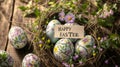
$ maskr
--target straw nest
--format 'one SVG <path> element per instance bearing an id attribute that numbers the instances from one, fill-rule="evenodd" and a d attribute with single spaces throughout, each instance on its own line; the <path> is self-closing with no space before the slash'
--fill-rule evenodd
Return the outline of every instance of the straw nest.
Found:
<path id="1" fill-rule="evenodd" d="M 119 51 L 120 43 L 120 18 L 119 20 L 120 12 L 119 1 L 115 0 L 116 1 L 110 0 L 100 0 L 96 1 L 96 0 L 91 1 L 87 0 L 84 1 L 80 0 L 76 0 L 76 2 L 69 1 L 65 0 L 67 1 L 58 0 L 50 2 L 51 1 L 47 0 L 43 2 L 35 2 L 36 9 L 40 10 L 39 12 L 35 11 L 32 12 L 35 14 L 36 18 L 35 22 L 31 25 L 35 25 L 33 26 L 32 26 L 34 30 L 30 32 L 32 32 L 34 36 L 34 40 L 32 40 L 34 48 L 35 53 L 38 55 L 43 66 L 48 67 L 64 67 L 64 65 L 60 62 L 55 59 L 53 52 L 54 44 L 53 44 L 49 42 L 49 38 L 46 35 L 45 31 L 48 24 L 52 19 L 58 19 L 59 16 L 58 15 L 63 9 L 65 13 L 72 12 L 75 16 L 75 22 L 79 24 L 80 25 L 85 26 L 85 33 L 93 36 L 95 40 L 96 47 L 98 47 L 95 50 L 96 54 L 95 56 L 91 55 L 83 64 L 78 63 L 80 62 L 75 62 L 73 61 L 74 66 L 77 67 L 88 67 L 89 64 L 89 67 L 95 67 L 108 66 L 108 67 L 110 66 L 103 62 L 107 59 L 110 61 L 108 64 L 115 65 L 119 65 L 120 63 L 118 60 L 120 59 L 120 49 Z M 113 13 L 107 16 L 104 16 L 107 13 L 104 13 L 108 11 L 112 10 L 113 12 Z M 100 42 L 103 37 L 107 37 L 108 38 L 104 41 Z M 100 52 L 99 48 L 103 48 L 102 49 Z M 34 8 L 30 8 L 30 10 L 32 9 Z M 33 5 L 32 5 L 33 7 L 35 6 Z M 102 15 L 103 13 L 103 16 L 100 16 Z M 42 8 L 41 6 L 42 3 Z M 106 9 L 107 8 L 109 9 Z"/>

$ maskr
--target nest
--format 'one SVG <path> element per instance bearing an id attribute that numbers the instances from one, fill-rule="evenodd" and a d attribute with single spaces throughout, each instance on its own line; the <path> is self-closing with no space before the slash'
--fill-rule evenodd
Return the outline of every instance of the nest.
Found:
<path id="1" fill-rule="evenodd" d="M 80 1 L 76 2 L 75 6 L 73 6 L 73 8 L 71 8 L 69 6 L 71 6 L 69 4 L 66 6 L 66 4 L 65 3 L 68 2 L 69 3 L 69 1 L 66 0 L 65 2 L 61 2 L 61 1 L 55 1 L 55 3 L 54 4 L 46 4 L 47 1 L 45 2 L 45 4 L 43 4 L 44 7 L 46 7 L 45 10 L 42 9 L 43 11 L 40 11 L 40 15 L 37 17 L 37 20 L 35 21 L 36 22 L 36 26 L 33 27 L 36 29 L 36 26 L 37 26 L 37 30 L 35 30 L 31 32 L 34 34 L 34 40 L 32 41 L 34 45 L 33 46 L 34 46 L 34 50 L 35 52 L 38 56 L 40 58 L 41 64 L 43 67 L 64 67 L 64 65 L 63 66 L 62 63 L 56 60 L 53 54 L 53 47 L 54 47 L 54 44 L 51 43 L 47 43 L 47 40 L 50 39 L 46 35 L 44 31 L 46 30 L 46 27 L 49 21 L 53 19 L 58 19 L 59 20 L 57 16 L 58 16 L 58 14 L 63 10 L 64 10 L 65 12 L 71 12 L 76 15 L 75 16 L 77 17 L 75 21 L 76 23 L 78 23 L 79 25 L 82 25 L 85 26 L 85 31 L 87 34 L 92 35 L 94 38 L 95 39 L 95 42 L 97 47 L 102 47 L 103 49 L 102 51 L 97 50 L 97 53 L 96 56 L 91 56 L 90 58 L 87 59 L 87 61 L 84 64 L 80 64 L 78 62 L 75 62 L 73 63 L 75 67 L 88 67 L 89 64 L 89 67 L 101 67 L 102 66 L 106 67 L 106 66 L 110 67 L 116 64 L 119 65 L 120 64 L 119 59 L 120 59 L 120 51 L 119 48 L 120 46 L 119 45 L 120 45 L 120 37 L 119 37 L 119 34 L 120 34 L 119 30 L 120 30 L 119 24 L 120 25 L 120 19 L 116 17 L 120 16 L 119 12 L 120 13 L 119 9 L 120 9 L 120 7 L 118 6 L 119 5 L 119 1 L 116 0 L 113 3 L 112 0 L 106 0 L 106 1 L 102 0 L 102 2 L 100 2 L 100 4 L 97 5 L 101 5 L 101 3 L 104 3 L 104 4 L 106 3 L 112 5 L 114 3 L 118 4 L 116 7 L 118 8 L 118 11 L 115 10 L 115 13 L 112 16 L 114 16 L 114 19 L 113 20 L 110 20 L 111 18 L 109 20 L 105 20 L 106 23 L 102 22 L 102 20 L 101 19 L 98 19 L 98 17 L 99 15 L 95 15 L 91 12 L 96 11 L 96 12 L 99 11 L 98 6 L 96 6 L 95 2 L 87 1 L 87 4 L 85 4 L 86 1 L 82 1 L 80 0 Z M 108 36 L 109 39 L 108 39 L 108 44 L 113 44 L 109 46 L 101 46 L 101 44 L 99 40 L 98 37 L 105 37 L 105 36 Z M 106 59 L 110 59 L 111 62 L 109 64 L 111 64 L 111 65 L 107 65 L 104 62 Z M 42 41 L 43 42 L 43 45 L 41 47 L 39 46 L 39 41 Z M 112 22 L 112 25 L 111 24 L 109 25 L 109 20 Z M 113 46 L 113 45 L 119 44 L 119 45 L 116 46 Z M 106 42 L 105 43 L 102 43 L 102 45 L 104 44 L 107 44 Z M 114 38 L 118 38 L 114 41 Z M 60 4 L 64 5 L 61 7 L 61 5 Z M 78 8 L 81 8 L 79 11 Z M 111 34 L 114 34 L 114 35 L 111 35 Z M 113 42 L 110 42 L 110 41 L 113 41 Z M 87 5 L 89 5 L 88 7 Z M 82 9 L 81 7 L 83 7 Z M 112 8 L 114 10 L 114 8 Z M 47 11 L 48 8 L 48 11 Z M 102 13 L 102 10 L 101 13 Z M 112 39 L 113 36 L 113 39 Z"/>

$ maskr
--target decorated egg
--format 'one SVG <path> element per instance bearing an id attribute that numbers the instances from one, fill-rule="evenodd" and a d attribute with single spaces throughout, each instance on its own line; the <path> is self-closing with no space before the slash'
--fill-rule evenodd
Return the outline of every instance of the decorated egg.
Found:
<path id="1" fill-rule="evenodd" d="M 75 25 L 79 25 L 76 23 L 66 23 L 65 25 L 71 26 Z M 72 42 L 76 42 L 77 40 L 77 38 L 69 38 Z"/>
<path id="2" fill-rule="evenodd" d="M 90 35 L 86 35 L 83 39 L 79 40 L 83 42 L 83 44 L 80 44 L 87 47 L 88 46 L 92 46 L 96 43 L 95 42 L 94 38 Z"/>
<path id="3" fill-rule="evenodd" d="M 82 57 L 88 57 L 92 51 L 93 46 L 95 43 L 94 44 L 94 39 L 91 35 L 87 35 L 82 39 L 77 41 L 75 45 L 75 52 Z"/>
<path id="4" fill-rule="evenodd" d="M 86 49 L 87 48 L 79 45 L 74 48 L 76 49 L 75 52 L 76 53 L 82 57 L 85 57 L 85 59 L 88 55 L 88 50 Z"/>
<path id="5" fill-rule="evenodd" d="M 69 60 L 72 56 L 74 52 L 74 47 L 72 43 L 69 39 L 60 39 L 59 42 L 58 40 L 56 44 L 55 44 L 53 52 L 55 57 L 57 60 L 62 62 L 62 61 L 66 62 L 69 61 Z"/>
<path id="6" fill-rule="evenodd" d="M 0 50 L 0 67 L 13 67 L 14 61 L 12 57 L 5 51 L 4 50 Z"/>
<path id="7" fill-rule="evenodd" d="M 8 35 L 10 41 L 14 48 L 19 49 L 23 48 L 24 46 L 25 48 L 26 43 L 27 45 L 28 40 L 27 36 L 23 29 L 21 27 L 15 26 L 11 28 Z"/>
<path id="8" fill-rule="evenodd" d="M 47 26 L 46 30 L 46 34 L 50 39 L 52 43 L 57 43 L 55 42 L 59 39 L 57 38 L 55 38 L 54 35 L 54 29 L 55 25 L 57 25 L 62 24 L 57 20 L 52 20 L 52 22 L 51 20 Z"/>
<path id="9" fill-rule="evenodd" d="M 40 67 L 40 63 L 39 58 L 34 54 L 30 53 L 26 55 L 23 59 L 22 63 L 22 67 Z"/>

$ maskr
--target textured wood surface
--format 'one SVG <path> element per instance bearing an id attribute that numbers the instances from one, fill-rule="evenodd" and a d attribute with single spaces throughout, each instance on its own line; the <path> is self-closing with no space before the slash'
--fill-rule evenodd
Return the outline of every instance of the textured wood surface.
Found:
<path id="1" fill-rule="evenodd" d="M 22 12 L 19 8 L 20 6 L 27 5 L 19 0 L 15 0 L 14 5 L 14 9 L 12 21 L 11 27 L 14 26 L 20 26 L 27 34 L 29 40 L 29 36 L 30 37 L 28 32 L 27 32 L 25 28 L 26 28 L 25 25 L 28 24 L 28 23 L 33 21 L 32 18 L 25 18 L 22 13 Z M 33 48 L 33 46 L 30 46 L 29 42 L 26 47 L 22 49 L 18 50 L 13 47 L 9 41 L 8 42 L 7 51 L 13 58 L 15 62 L 14 65 L 14 67 L 21 67 L 22 63 L 22 61 L 25 55 L 32 52 Z"/>
<path id="2" fill-rule="evenodd" d="M 10 25 L 12 13 L 13 5 L 13 0 L 0 0 L 0 49 L 5 50 L 7 45 L 7 38 Z"/>
<path id="3" fill-rule="evenodd" d="M 13 58 L 14 60 L 14 67 L 22 67 L 22 61 L 25 55 L 32 52 L 33 50 L 33 46 L 30 46 L 30 44 L 27 44 L 23 49 L 19 49 L 19 50 L 14 48 L 10 43 L 9 41 L 7 51 Z"/>
<path id="4" fill-rule="evenodd" d="M 14 67 L 21 67 L 22 61 L 25 55 L 32 52 L 33 50 L 33 46 L 29 45 L 31 44 L 29 42 L 26 47 L 22 49 L 18 50 L 13 47 L 9 41 L 8 36 L 9 29 L 13 26 L 19 26 L 23 28 L 24 30 L 25 28 L 26 27 L 23 25 L 27 25 L 29 22 L 33 22 L 34 18 L 27 18 L 23 17 L 22 11 L 17 7 L 25 5 L 27 5 L 19 0 L 0 0 L 0 50 L 4 50 L 8 52 L 13 58 L 15 62 L 14 65 Z M 27 34 L 29 40 L 30 36 L 30 33 L 25 30 L 25 31 L 28 35 Z"/>

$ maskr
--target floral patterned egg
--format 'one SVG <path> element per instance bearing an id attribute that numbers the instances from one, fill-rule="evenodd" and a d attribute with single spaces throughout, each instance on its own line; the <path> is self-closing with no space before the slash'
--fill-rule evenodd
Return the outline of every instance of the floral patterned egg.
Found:
<path id="1" fill-rule="evenodd" d="M 94 38 L 90 35 L 86 35 L 81 41 L 85 44 L 81 44 L 81 45 L 86 46 L 92 46 L 96 43 L 95 42 Z"/>
<path id="2" fill-rule="evenodd" d="M 72 42 L 68 39 L 60 39 L 59 42 L 58 40 L 56 44 L 55 44 L 53 52 L 55 57 L 57 60 L 63 62 L 61 61 L 67 62 L 72 56 L 74 52 L 74 47 Z"/>
<path id="3" fill-rule="evenodd" d="M 52 43 L 57 43 L 55 42 L 59 39 L 57 38 L 55 38 L 54 35 L 54 29 L 55 25 L 57 25 L 62 24 L 57 20 L 53 20 L 51 21 L 50 21 L 46 29 L 46 34 L 50 39 Z"/>
<path id="4" fill-rule="evenodd" d="M 75 25 L 79 25 L 76 23 L 66 23 L 65 25 L 71 26 Z M 78 40 L 75 38 L 69 38 L 72 42 L 76 42 Z"/>
<path id="5" fill-rule="evenodd" d="M 75 48 L 75 54 L 76 52 L 79 56 L 84 57 L 86 58 L 88 55 L 88 50 L 86 49 L 87 48 L 80 45 L 77 45 Z"/>
<path id="6" fill-rule="evenodd" d="M 88 57 L 92 51 L 93 46 L 95 43 L 94 44 L 94 39 L 91 35 L 87 35 L 82 39 L 77 41 L 75 45 L 75 52 L 81 56 L 82 57 Z"/>
<path id="7" fill-rule="evenodd" d="M 4 50 L 0 50 L 0 67 L 13 67 L 14 61 L 12 57 L 6 52 Z"/>
<path id="8" fill-rule="evenodd" d="M 34 54 L 30 53 L 26 55 L 23 59 L 22 63 L 22 67 L 40 67 L 40 63 L 39 58 Z"/>
<path id="9" fill-rule="evenodd" d="M 9 34 L 8 36 L 10 41 L 14 48 L 19 49 L 23 48 L 27 43 L 28 39 L 27 40 L 27 35 L 26 34 L 22 28 L 17 26 L 15 26 L 10 29 Z"/>

